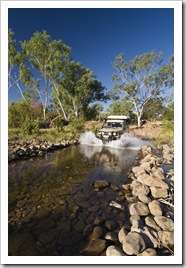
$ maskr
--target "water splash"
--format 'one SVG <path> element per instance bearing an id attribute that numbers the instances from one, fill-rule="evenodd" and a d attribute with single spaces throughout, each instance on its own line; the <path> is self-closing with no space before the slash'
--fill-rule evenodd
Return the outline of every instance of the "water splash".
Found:
<path id="1" fill-rule="evenodd" d="M 88 131 L 86 132 L 82 134 L 81 133 L 80 140 L 80 144 L 91 145 L 98 146 L 102 146 L 103 144 L 102 140 L 101 140 L 97 138 L 96 137 L 94 133 L 90 131 Z"/>
<path id="2" fill-rule="evenodd" d="M 103 141 L 97 138 L 96 137 L 94 133 L 90 131 L 88 131 L 80 135 L 80 142 L 81 144 L 97 146 L 103 146 L 111 148 L 121 148 L 136 149 L 140 149 L 145 143 L 143 140 L 131 134 L 127 133 L 123 134 L 119 140 L 107 141 L 109 142 L 103 143 Z"/>
<path id="3" fill-rule="evenodd" d="M 106 143 L 105 146 L 115 148 L 126 148 L 135 149 L 139 149 L 146 143 L 143 140 L 133 135 L 128 133 L 124 133 L 119 140 L 114 140 Z"/>

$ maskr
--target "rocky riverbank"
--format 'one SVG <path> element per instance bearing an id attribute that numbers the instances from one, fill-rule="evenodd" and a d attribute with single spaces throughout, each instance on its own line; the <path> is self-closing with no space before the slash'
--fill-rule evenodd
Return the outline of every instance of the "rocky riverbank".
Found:
<path id="1" fill-rule="evenodd" d="M 12 181 L 10 177 L 9 188 L 9 255 L 31 255 L 60 256 L 73 255 L 88 256 L 95 255 L 110 256 L 173 255 L 174 247 L 174 149 L 167 145 L 162 145 L 156 153 L 150 146 L 145 146 L 140 150 L 135 165 L 131 167 L 126 184 L 117 184 L 117 176 L 112 184 L 107 181 L 107 177 L 100 179 L 96 178 L 91 184 L 83 184 L 82 177 L 72 169 L 65 165 L 67 172 L 63 181 L 62 173 L 56 178 L 50 165 L 45 167 L 43 162 L 44 158 L 39 161 L 27 161 L 31 163 L 42 163 L 35 180 L 31 180 L 29 171 L 25 172 L 24 179 Z M 79 141 L 65 143 L 58 145 L 45 143 L 44 145 L 35 140 L 24 144 L 12 144 L 15 153 L 34 147 L 36 151 L 34 156 L 39 156 L 39 151 L 45 153 L 71 145 Z M 118 168 L 116 160 L 110 163 L 110 168 Z M 13 172 L 17 163 L 10 163 Z M 42 176 L 43 170 L 47 171 L 47 176 Z M 74 175 L 77 183 L 72 184 Z M 83 163 L 87 166 L 86 161 L 81 163 L 81 170 Z M 20 158 L 32 157 L 27 155 Z M 78 147 L 72 147 L 67 149 L 75 149 Z M 78 168 L 75 163 L 74 169 Z M 24 165 L 24 160 L 20 164 Z"/>
<path id="2" fill-rule="evenodd" d="M 37 139 L 33 139 L 33 140 L 17 142 L 9 142 L 8 147 L 8 159 L 9 163 L 11 161 L 25 159 L 38 156 L 38 157 L 42 157 L 47 153 L 56 150 L 65 148 L 71 145 L 75 145 L 79 143 L 80 142 L 76 139 L 72 140 L 63 140 L 59 142 L 55 143 L 54 143 L 50 141 L 40 141 Z"/>
<path id="3" fill-rule="evenodd" d="M 108 206 L 113 206 L 119 210 L 124 212 L 128 209 L 130 217 L 129 220 L 130 224 L 124 224 L 116 233 L 110 233 L 109 238 L 113 241 L 113 245 L 106 246 L 106 240 L 101 239 L 101 233 L 97 231 L 97 236 L 95 240 L 90 242 L 82 252 L 86 254 L 90 254 L 95 251 L 96 244 L 102 251 L 105 250 L 107 256 L 129 256 L 133 255 L 142 256 L 169 255 L 174 255 L 174 245 L 174 169 L 171 168 L 164 172 L 163 166 L 173 164 L 173 158 L 174 150 L 167 145 L 163 145 L 160 149 L 162 150 L 162 157 L 159 157 L 152 151 L 151 147 L 144 146 L 140 152 L 141 158 L 138 165 L 133 167 L 129 176 L 132 181 L 130 184 L 122 185 L 124 196 L 128 204 L 128 208 L 124 207 L 120 203 L 113 200 Z M 102 182 L 102 188 L 108 187 L 107 182 Z M 95 233 L 98 227 L 95 227 L 91 236 Z M 93 185 L 101 185 L 101 182 L 97 182 Z M 106 235 L 104 239 L 108 239 Z"/>

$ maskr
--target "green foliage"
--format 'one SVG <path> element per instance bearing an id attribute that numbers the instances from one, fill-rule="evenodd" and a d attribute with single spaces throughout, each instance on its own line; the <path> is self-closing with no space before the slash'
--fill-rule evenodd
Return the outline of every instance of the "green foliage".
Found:
<path id="1" fill-rule="evenodd" d="M 138 126 L 140 126 L 141 118 L 143 114 L 143 110 L 149 101 L 154 99 L 162 93 L 164 93 L 167 88 L 172 87 L 174 80 L 174 59 L 172 55 L 167 65 L 162 65 L 162 52 L 157 53 L 153 50 L 152 52 L 146 53 L 136 57 L 128 63 L 124 59 L 124 54 L 119 54 L 115 59 L 113 66 L 117 71 L 113 76 L 113 81 L 116 83 L 114 88 L 116 92 L 121 95 L 125 94 L 130 102 L 133 103 L 134 111 L 138 119 Z"/>
<path id="2" fill-rule="evenodd" d="M 84 119 L 82 118 L 75 118 L 70 122 L 71 132 L 74 134 L 78 133 L 82 131 L 84 127 Z"/>
<path id="3" fill-rule="evenodd" d="M 149 121 L 157 119 L 161 119 L 163 114 L 165 110 L 165 108 L 163 104 L 164 100 L 163 98 L 158 98 L 154 99 L 150 99 L 146 104 L 144 107 L 143 111 L 143 115 L 142 118 Z"/>
<path id="4" fill-rule="evenodd" d="M 26 117 L 24 121 L 23 123 L 22 121 L 21 129 L 23 134 L 31 135 L 32 134 L 38 134 L 39 132 L 39 123 L 37 122 L 32 121 L 29 117 Z"/>

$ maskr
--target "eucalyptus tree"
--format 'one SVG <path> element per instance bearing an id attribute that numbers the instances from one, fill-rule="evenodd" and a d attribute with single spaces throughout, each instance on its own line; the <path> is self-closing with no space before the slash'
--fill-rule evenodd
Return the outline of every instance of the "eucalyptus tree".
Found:
<path id="1" fill-rule="evenodd" d="M 43 112 L 44 122 L 46 119 L 46 111 L 49 99 L 49 95 L 51 88 L 55 86 L 60 79 L 62 78 L 64 71 L 65 66 L 69 59 L 70 52 L 70 48 L 63 43 L 62 40 L 54 40 L 48 35 L 46 31 L 38 32 L 34 33 L 30 40 L 22 42 L 22 49 L 28 60 L 31 65 L 31 69 L 37 79 L 35 79 L 35 85 L 32 89 L 37 96 L 39 96 L 43 108 Z"/>
<path id="2" fill-rule="evenodd" d="M 138 127 L 142 126 L 141 125 L 141 118 L 143 114 L 143 110 L 146 105 L 148 107 L 149 101 L 166 92 L 166 89 L 172 87 L 174 82 L 174 58 L 175 57 L 171 56 L 168 63 L 162 66 L 162 53 L 160 52 L 157 53 L 153 51 L 152 52 L 146 53 L 136 57 L 128 63 L 124 59 L 124 54 L 120 53 L 115 59 L 113 66 L 117 71 L 113 76 L 113 80 L 115 83 L 114 89 L 120 94 L 127 97 L 128 101 L 130 101 L 134 106 L 134 111 L 137 117 L 138 121 Z"/>
<path id="3" fill-rule="evenodd" d="M 17 46 L 16 39 L 14 39 L 14 33 L 11 28 L 10 30 L 9 28 L 8 37 L 8 91 L 16 89 L 20 94 L 23 100 L 27 100 L 27 98 L 25 94 L 24 88 L 25 84 L 27 86 L 33 84 L 33 80 L 32 76 L 31 71 L 26 65 L 26 60 L 25 56 L 21 51 L 17 51 Z"/>
<path id="4" fill-rule="evenodd" d="M 53 94 L 55 98 L 57 104 L 60 106 L 59 99 L 68 112 L 68 117 L 73 116 L 78 117 L 82 115 L 86 115 L 88 111 L 89 104 L 90 104 L 96 101 L 103 101 L 107 99 L 104 92 L 105 88 L 102 86 L 101 82 L 97 81 L 96 77 L 93 74 L 91 70 L 82 67 L 81 63 L 77 63 L 72 60 L 68 65 L 65 71 L 65 74 L 62 80 L 58 84 L 58 99 L 57 96 L 55 86 L 53 89 Z"/>

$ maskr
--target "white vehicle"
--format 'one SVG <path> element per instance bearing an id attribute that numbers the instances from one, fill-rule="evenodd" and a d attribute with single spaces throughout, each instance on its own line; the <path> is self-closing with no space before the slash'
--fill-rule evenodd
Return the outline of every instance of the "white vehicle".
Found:
<path id="1" fill-rule="evenodd" d="M 128 131 L 129 121 L 130 123 L 130 117 L 122 115 L 118 115 L 113 116 L 108 116 L 107 118 L 100 129 L 98 131 L 96 134 L 96 137 L 103 140 L 115 140 L 120 138 L 122 134 Z"/>

